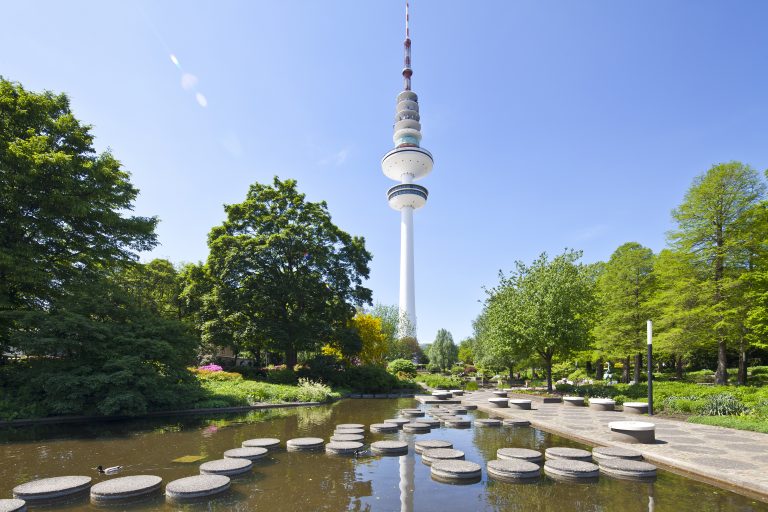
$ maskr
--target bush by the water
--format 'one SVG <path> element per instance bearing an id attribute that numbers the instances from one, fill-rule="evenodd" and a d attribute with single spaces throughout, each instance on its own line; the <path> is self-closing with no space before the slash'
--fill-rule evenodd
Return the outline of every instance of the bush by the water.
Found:
<path id="1" fill-rule="evenodd" d="M 383 367 L 375 365 L 349 365 L 339 361 L 334 356 L 320 355 L 308 361 L 298 372 L 298 376 L 322 382 L 334 388 L 367 393 L 382 393 L 397 389 L 405 389 L 414 387 L 413 383 L 399 379 L 390 373 Z"/>
<path id="2" fill-rule="evenodd" d="M 387 370 L 388 372 L 401 378 L 412 378 L 416 376 L 417 370 L 416 365 L 412 361 L 404 359 L 396 359 L 387 364 Z"/>
<path id="3" fill-rule="evenodd" d="M 332 390 L 329 386 L 301 378 L 297 386 L 279 385 L 262 382 L 243 380 L 241 375 L 235 373 L 236 377 L 224 379 L 211 378 L 211 375 L 198 375 L 206 396 L 195 404 L 195 408 L 200 408 L 253 405 L 259 403 L 300 402 L 326 402 L 330 400 L 340 398 L 340 394 Z"/>
<path id="4" fill-rule="evenodd" d="M 418 374 L 415 380 L 421 382 L 434 389 L 462 389 L 462 383 L 461 379 L 437 374 Z"/>

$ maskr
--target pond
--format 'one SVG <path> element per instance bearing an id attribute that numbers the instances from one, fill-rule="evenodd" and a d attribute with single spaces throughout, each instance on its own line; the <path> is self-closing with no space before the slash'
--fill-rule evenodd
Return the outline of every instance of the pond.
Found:
<path id="1" fill-rule="evenodd" d="M 213 500 L 183 505 L 167 504 L 161 496 L 130 506 L 121 505 L 112 509 L 144 511 L 198 510 L 225 511 L 267 510 L 288 511 L 343 510 L 398 511 L 619 511 L 768 511 L 768 504 L 661 470 L 653 483 L 624 481 L 601 476 L 597 482 L 580 484 L 558 482 L 544 476 L 531 484 L 502 483 L 487 478 L 484 463 L 494 458 L 498 447 L 521 447 L 541 450 L 553 446 L 589 447 L 530 427 L 473 428 L 469 429 L 434 428 L 430 434 L 371 434 L 366 431 L 366 442 L 385 439 L 445 439 L 466 453 L 466 459 L 483 465 L 483 480 L 469 485 L 454 485 L 435 482 L 418 454 L 398 457 L 363 455 L 356 457 L 329 456 L 322 452 L 288 452 L 281 449 L 254 463 L 254 469 L 244 477 L 234 477 L 230 491 Z M 0 498 L 10 498 L 13 486 L 38 478 L 81 474 L 94 476 L 94 483 L 113 477 L 96 474 L 94 466 L 125 466 L 120 476 L 139 474 L 161 475 L 165 482 L 197 474 L 200 462 L 221 458 L 224 451 L 241 445 L 244 440 L 260 437 L 278 437 L 284 442 L 290 438 L 308 436 L 330 438 L 337 423 L 371 424 L 396 417 L 399 409 L 416 407 L 413 399 L 345 400 L 326 406 L 258 411 L 245 414 L 169 418 L 123 422 L 101 422 L 84 425 L 38 426 L 0 430 Z M 85 499 L 54 508 L 61 511 L 104 510 Z M 197 462 L 173 462 L 184 456 L 203 457 Z M 471 410 L 468 415 L 476 418 L 488 416 Z"/>

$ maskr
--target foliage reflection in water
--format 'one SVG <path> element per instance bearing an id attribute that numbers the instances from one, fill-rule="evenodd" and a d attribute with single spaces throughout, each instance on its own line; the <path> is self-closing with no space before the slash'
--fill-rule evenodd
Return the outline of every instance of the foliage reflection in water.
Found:
<path id="1" fill-rule="evenodd" d="M 502 511 L 666 511 L 768 511 L 768 505 L 661 470 L 655 483 L 621 481 L 602 476 L 597 483 L 579 484 L 555 482 L 544 476 L 533 484 L 502 483 L 488 479 L 484 469 L 482 482 L 470 485 L 450 485 L 432 481 L 428 468 L 413 451 L 413 440 L 420 438 L 447 439 L 466 454 L 466 459 L 482 464 L 494 458 L 498 447 L 521 447 L 542 450 L 550 446 L 584 446 L 533 428 L 434 429 L 431 434 L 366 434 L 366 442 L 384 439 L 404 439 L 412 446 L 408 457 L 376 457 L 365 455 L 353 458 L 315 453 L 276 451 L 265 460 L 256 461 L 252 473 L 233 479 L 231 491 L 213 500 L 182 506 L 166 504 L 162 497 L 119 509 L 155 511 L 186 510 L 239 510 L 268 509 L 285 511 L 302 510 L 440 511 L 467 510 Z M 100 464 L 126 466 L 121 475 L 156 474 L 165 481 L 197 474 L 200 462 L 220 458 L 225 450 L 240 446 L 247 438 L 276 437 L 284 441 L 294 437 L 311 436 L 329 439 L 337 423 L 375 423 L 396 416 L 398 409 L 415 407 L 412 399 L 394 400 L 347 400 L 328 406 L 260 411 L 247 414 L 50 426 L 0 430 L 0 497 L 10 497 L 13 486 L 38 478 L 74 474 L 92 475 L 95 483 L 111 477 L 97 474 L 92 468 Z M 55 508 L 59 511 L 102 510 L 84 500 Z M 193 463 L 173 462 L 184 457 L 204 459 Z"/>

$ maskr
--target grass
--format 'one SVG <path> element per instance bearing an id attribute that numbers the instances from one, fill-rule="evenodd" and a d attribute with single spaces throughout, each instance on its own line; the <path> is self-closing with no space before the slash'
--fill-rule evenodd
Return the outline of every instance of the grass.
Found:
<path id="1" fill-rule="evenodd" d="M 421 382 L 434 389 L 463 389 L 463 383 L 461 379 L 437 374 L 420 374 L 415 377 L 416 382 Z"/>
<path id="2" fill-rule="evenodd" d="M 757 432 L 768 433 L 768 418 L 764 418 L 752 416 L 693 416 L 688 419 L 689 422 L 701 424 L 718 426 L 742 430 L 754 431 Z"/>

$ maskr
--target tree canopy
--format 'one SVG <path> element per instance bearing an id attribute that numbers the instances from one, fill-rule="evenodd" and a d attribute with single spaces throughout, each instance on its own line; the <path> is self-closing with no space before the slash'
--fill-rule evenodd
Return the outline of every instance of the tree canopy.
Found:
<path id="1" fill-rule="evenodd" d="M 431 364 L 435 365 L 444 371 L 448 369 L 457 361 L 458 349 L 453 340 L 451 333 L 444 329 L 439 329 L 433 343 L 431 344 L 428 355 Z"/>

